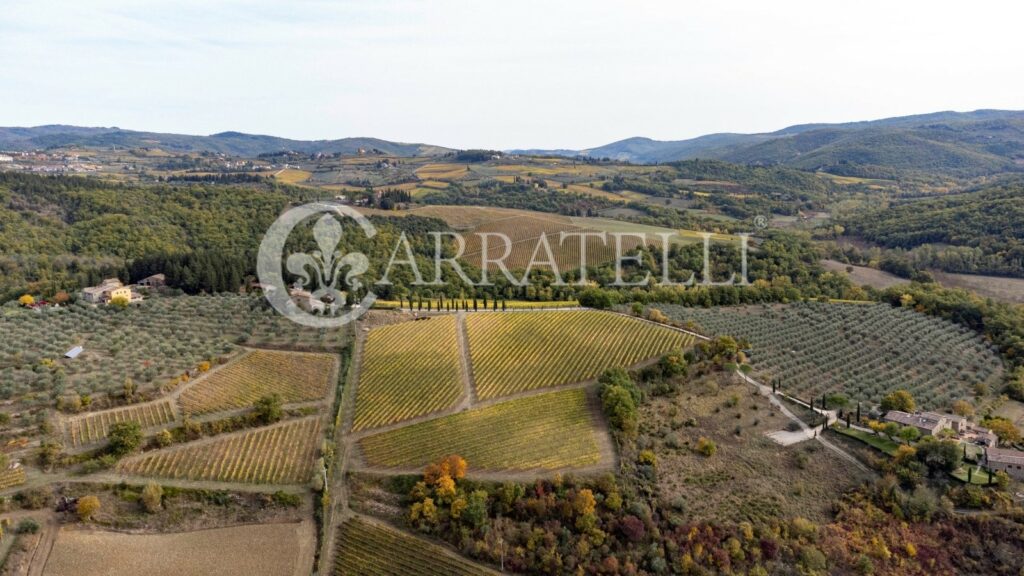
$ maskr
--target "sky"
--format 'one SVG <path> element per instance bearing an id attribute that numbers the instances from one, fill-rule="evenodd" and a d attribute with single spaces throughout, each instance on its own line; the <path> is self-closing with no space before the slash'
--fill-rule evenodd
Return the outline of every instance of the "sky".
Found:
<path id="1" fill-rule="evenodd" d="M 654 0 L 373 1 L 71 0 L 7 0 L 0 5 L 0 126 L 30 126 L 56 123 L 206 135 L 231 130 L 306 139 L 364 136 L 461 148 L 589 148 L 636 135 L 671 141 L 714 132 L 764 132 L 799 123 L 852 121 L 946 110 L 1024 109 L 1024 63 L 1019 42 L 1024 3 L 925 1 Z"/>

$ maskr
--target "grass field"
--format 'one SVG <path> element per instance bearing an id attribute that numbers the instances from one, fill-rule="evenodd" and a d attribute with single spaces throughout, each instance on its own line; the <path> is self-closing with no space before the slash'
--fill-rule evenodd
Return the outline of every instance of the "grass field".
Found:
<path id="1" fill-rule="evenodd" d="M 315 535 L 312 522 L 239 526 L 190 532 L 155 534 L 133 534 L 63 527 L 59 532 L 42 574 L 49 576 L 206 576 L 303 576 L 311 573 Z"/>
<path id="2" fill-rule="evenodd" d="M 381 327 L 370 331 L 365 344 L 357 392 L 353 430 L 357 431 L 393 423 L 445 409 L 455 405 L 463 394 L 463 387 L 460 376 L 459 346 L 457 340 L 455 316 L 449 315 Z"/>
<path id="3" fill-rule="evenodd" d="M 468 171 L 466 164 L 444 163 L 436 163 L 434 164 L 428 164 L 416 170 L 416 174 L 420 179 L 433 181 L 436 180 L 449 180 L 456 179 L 465 175 Z"/>
<path id="4" fill-rule="evenodd" d="M 255 350 L 225 366 L 218 368 L 193 384 L 183 392 L 180 398 L 182 407 L 186 414 L 197 415 L 251 406 L 261 397 L 270 394 L 279 394 L 283 403 L 321 400 L 326 396 L 335 364 L 335 357 L 328 354 L 314 354 L 261 350 Z"/>
<path id="5" fill-rule="evenodd" d="M 851 428 L 846 428 L 844 424 L 840 424 L 833 429 L 838 433 L 856 439 L 890 456 L 895 454 L 898 447 L 899 443 L 886 437 Z"/>
<path id="6" fill-rule="evenodd" d="M 118 467 L 120 472 L 130 475 L 178 479 L 265 484 L 301 484 L 309 481 L 318 447 L 320 424 L 318 415 L 275 425 L 147 453 L 122 461 Z"/>
<path id="7" fill-rule="evenodd" d="M 596 432 L 600 424 L 591 416 L 584 389 L 574 389 L 522 398 L 415 424 L 362 439 L 360 445 L 364 459 L 369 466 L 395 468 L 420 468 L 449 454 L 458 453 L 468 461 L 471 471 L 550 469 L 587 466 L 599 463 L 601 458 Z"/>
<path id="8" fill-rule="evenodd" d="M 274 176 L 275 179 L 288 184 L 295 184 L 307 181 L 312 175 L 310 171 L 288 168 L 277 172 Z"/>
<path id="9" fill-rule="evenodd" d="M 576 382 L 594 378 L 608 368 L 632 365 L 690 344 L 693 339 L 681 333 L 635 319 L 605 312 L 585 311 L 552 311 L 505 314 L 484 314 L 468 315 L 466 320 L 469 344 L 477 392 L 479 398 L 493 398 L 518 392 Z"/>
<path id="10" fill-rule="evenodd" d="M 110 426 L 117 422 L 133 421 L 138 422 L 143 429 L 152 428 L 172 423 L 176 419 L 170 399 L 162 400 L 86 414 L 69 418 L 65 424 L 66 440 L 70 446 L 75 447 L 105 441 Z"/>
<path id="11" fill-rule="evenodd" d="M 408 575 L 427 576 L 480 576 L 494 574 L 494 572 L 446 553 L 444 549 L 423 540 L 373 522 L 356 517 L 348 520 L 340 526 L 333 575 L 338 576 L 404 576 Z"/>

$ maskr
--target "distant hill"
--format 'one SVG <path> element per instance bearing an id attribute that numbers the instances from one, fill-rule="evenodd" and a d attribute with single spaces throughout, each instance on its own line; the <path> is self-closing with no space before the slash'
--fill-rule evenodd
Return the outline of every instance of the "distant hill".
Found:
<path id="1" fill-rule="evenodd" d="M 662 141 L 636 137 L 585 150 L 530 150 L 534 154 L 579 155 L 640 163 L 658 163 L 697 158 L 716 159 L 745 164 L 764 165 L 783 165 L 812 170 L 822 169 L 853 176 L 879 174 L 879 169 L 916 170 L 968 176 L 1024 170 L 1024 111 L 979 110 L 972 112 L 943 112 L 852 123 L 795 125 L 772 133 L 756 134 L 719 133 L 678 141 Z"/>
<path id="2" fill-rule="evenodd" d="M 357 154 L 360 149 L 369 150 L 375 149 L 391 155 L 406 156 L 438 155 L 451 151 L 444 147 L 414 143 L 400 143 L 372 138 L 345 138 L 334 140 L 295 140 L 271 136 L 249 134 L 238 132 L 224 132 L 207 136 L 203 136 L 133 131 L 116 128 L 98 128 L 61 125 L 49 125 L 27 128 L 0 128 L 0 150 L 28 150 L 70 146 L 93 148 L 123 147 L 128 148 L 150 147 L 179 152 L 215 152 L 239 156 L 252 157 L 264 153 L 291 151 L 310 154 L 317 153 Z"/>

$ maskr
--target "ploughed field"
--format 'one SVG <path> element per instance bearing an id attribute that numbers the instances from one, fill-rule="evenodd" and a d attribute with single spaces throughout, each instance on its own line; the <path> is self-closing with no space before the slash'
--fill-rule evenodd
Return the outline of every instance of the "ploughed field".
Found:
<path id="1" fill-rule="evenodd" d="M 310 574 L 316 535 L 310 522 L 240 526 L 180 533 L 136 534 L 65 528 L 60 530 L 42 573 L 46 576 L 294 576 Z"/>

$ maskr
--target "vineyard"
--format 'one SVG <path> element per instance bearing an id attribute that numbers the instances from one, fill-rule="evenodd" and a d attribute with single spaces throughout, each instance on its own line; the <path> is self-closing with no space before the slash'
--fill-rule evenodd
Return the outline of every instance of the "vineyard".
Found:
<path id="1" fill-rule="evenodd" d="M 752 349 L 750 359 L 764 381 L 779 380 L 782 391 L 805 398 L 818 397 L 825 393 L 842 392 L 854 400 L 876 403 L 891 390 L 908 389 L 923 408 L 946 408 L 954 400 L 974 395 L 976 386 L 998 384 L 1002 371 L 1000 360 L 978 334 L 950 322 L 906 309 L 883 305 L 804 303 L 785 306 L 760 306 L 706 309 L 666 306 L 660 308 L 673 319 L 694 322 L 708 334 L 728 335 L 749 340 Z"/>
<path id="2" fill-rule="evenodd" d="M 118 468 L 123 474 L 162 478 L 268 484 L 302 484 L 309 480 L 317 451 L 321 418 L 313 416 L 246 432 L 216 437 L 209 440 L 144 454 L 122 461 Z"/>
<path id="3" fill-rule="evenodd" d="M 463 389 L 460 378 L 459 357 L 455 316 L 448 315 L 376 328 L 369 333 L 365 346 L 362 368 L 357 388 L 356 405 L 353 427 L 355 431 L 386 425 L 448 408 L 456 404 L 462 395 Z"/>
<path id="4" fill-rule="evenodd" d="M 412 574 L 424 576 L 480 576 L 494 574 L 491 571 L 447 553 L 440 547 L 376 523 L 355 517 L 340 525 L 333 575 L 338 576 L 404 576 Z"/>
<path id="5" fill-rule="evenodd" d="M 608 368 L 631 365 L 689 345 L 693 337 L 666 328 L 615 314 L 589 311 L 554 311 L 507 314 L 471 314 L 466 320 L 470 350 L 478 397 L 486 399 L 507 395 L 516 392 L 566 384 L 594 378 Z"/>
<path id="6" fill-rule="evenodd" d="M 263 297 L 220 294 L 212 296 L 151 297 L 126 309 L 80 304 L 34 311 L 15 309 L 0 316 L 0 399 L 10 399 L 32 394 L 39 398 L 70 392 L 92 395 L 121 392 L 126 378 L 132 378 L 140 388 L 159 386 L 206 361 L 238 352 L 238 342 L 306 349 L 336 349 L 345 344 L 345 331 L 322 331 L 303 327 L 284 318 L 268 307 Z M 75 360 L 63 359 L 64 352 L 79 344 L 85 351 Z"/>
<path id="7" fill-rule="evenodd" d="M 536 262 L 549 260 L 544 245 L 538 246 L 542 235 L 546 236 L 553 258 L 561 272 L 579 268 L 581 237 L 568 235 L 563 243 L 561 233 L 569 234 L 592 233 L 598 230 L 576 225 L 567 216 L 524 214 L 496 220 L 477 226 L 465 234 L 466 244 L 464 255 L 465 259 L 480 268 L 484 254 L 481 234 L 503 234 L 508 237 L 511 243 L 509 256 L 503 261 L 510 270 L 525 270 L 536 251 Z M 598 237 L 586 237 L 586 257 L 588 265 L 595 265 L 613 260 L 616 254 L 616 238 L 610 236 L 603 239 Z M 488 240 L 486 255 L 489 260 L 501 259 L 507 247 L 501 236 L 490 236 Z M 622 236 L 621 241 L 623 253 L 638 246 L 642 242 L 636 236 Z M 497 263 L 488 262 L 488 270 L 498 270 Z"/>
<path id="8" fill-rule="evenodd" d="M 283 403 L 290 403 L 320 400 L 326 396 L 335 364 L 335 358 L 327 354 L 298 353 L 277 351 L 255 350 L 235 361 L 212 372 L 192 385 L 182 393 L 180 399 L 184 412 L 189 415 L 197 415 L 252 406 L 260 397 L 278 393 Z"/>
<path id="9" fill-rule="evenodd" d="M 573 389 L 513 400 L 415 424 L 362 439 L 360 445 L 364 459 L 369 466 L 396 468 L 418 468 L 452 453 L 461 454 L 476 470 L 522 470 L 588 466 L 600 463 L 601 457 L 596 432 L 600 425 L 590 414 L 584 389 Z"/>
<path id="10" fill-rule="evenodd" d="M 66 439 L 69 445 L 76 448 L 85 445 L 104 441 L 107 437 L 109 428 L 113 423 L 130 421 L 138 422 L 143 429 L 152 428 L 165 425 L 177 421 L 170 399 L 163 400 L 86 414 L 70 418 L 65 422 L 65 429 Z"/>
<path id="11" fill-rule="evenodd" d="M 14 487 L 26 483 L 26 474 L 24 466 L 18 466 L 14 468 L 7 468 L 0 472 L 0 490 Z"/>

